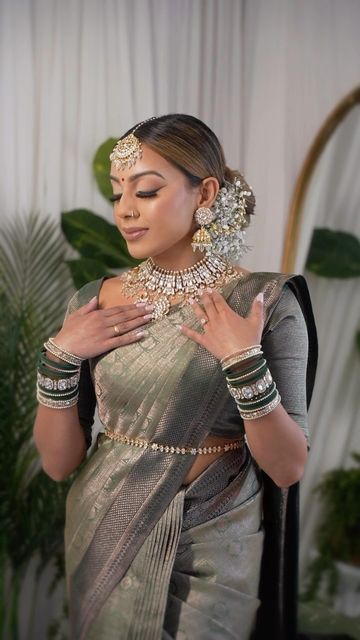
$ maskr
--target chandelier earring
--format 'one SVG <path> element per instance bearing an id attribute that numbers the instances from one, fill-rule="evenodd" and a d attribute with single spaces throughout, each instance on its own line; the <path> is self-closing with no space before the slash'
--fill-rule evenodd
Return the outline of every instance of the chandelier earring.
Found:
<path id="1" fill-rule="evenodd" d="M 209 252 L 211 252 L 212 244 L 212 239 L 209 233 L 205 228 L 205 226 L 210 225 L 215 218 L 214 212 L 208 207 L 199 207 L 194 214 L 194 218 L 196 222 L 200 225 L 200 229 L 199 229 L 194 233 L 191 244 L 194 252 L 197 250 Z"/>

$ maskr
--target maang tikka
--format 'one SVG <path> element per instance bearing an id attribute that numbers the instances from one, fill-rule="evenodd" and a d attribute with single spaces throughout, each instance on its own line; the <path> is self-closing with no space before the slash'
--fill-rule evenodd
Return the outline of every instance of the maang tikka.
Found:
<path id="1" fill-rule="evenodd" d="M 131 168 L 142 155 L 142 144 L 135 134 L 138 128 L 146 122 L 157 119 L 156 115 L 141 122 L 124 138 L 118 140 L 109 157 L 111 162 L 115 165 L 116 169 L 120 169 Z"/>

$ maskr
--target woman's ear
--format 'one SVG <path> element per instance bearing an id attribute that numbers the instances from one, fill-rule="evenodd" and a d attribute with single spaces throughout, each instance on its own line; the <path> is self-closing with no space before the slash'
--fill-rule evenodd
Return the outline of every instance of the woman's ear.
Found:
<path id="1" fill-rule="evenodd" d="M 211 207 L 215 200 L 219 190 L 219 184 L 218 180 L 214 177 L 210 176 L 203 180 L 200 186 L 199 196 L 197 206 L 200 207 Z"/>

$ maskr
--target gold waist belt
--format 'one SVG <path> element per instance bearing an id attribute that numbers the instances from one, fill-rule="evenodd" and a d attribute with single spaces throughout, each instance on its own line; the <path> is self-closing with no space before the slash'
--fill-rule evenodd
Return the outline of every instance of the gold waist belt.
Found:
<path id="1" fill-rule="evenodd" d="M 194 455 L 208 454 L 232 451 L 243 447 L 244 443 L 244 438 L 222 445 L 202 447 L 197 448 L 186 446 L 179 447 L 156 443 L 151 443 L 143 439 L 132 438 L 106 428 L 104 433 L 106 437 L 121 443 L 154 451 L 158 451 L 166 453 L 185 455 L 185 454 Z"/>

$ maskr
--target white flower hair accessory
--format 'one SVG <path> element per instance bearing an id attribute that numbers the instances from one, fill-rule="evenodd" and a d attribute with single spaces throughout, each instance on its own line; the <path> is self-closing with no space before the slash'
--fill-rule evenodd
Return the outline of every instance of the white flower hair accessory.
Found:
<path id="1" fill-rule="evenodd" d="M 195 218 L 201 228 L 193 235 L 192 247 L 208 253 L 217 254 L 230 261 L 238 261 L 250 248 L 245 243 L 245 230 L 250 222 L 249 218 L 254 208 L 254 194 L 242 175 L 236 175 L 233 182 L 225 181 L 218 193 L 216 200 L 210 209 L 201 207 L 195 213 Z"/>

